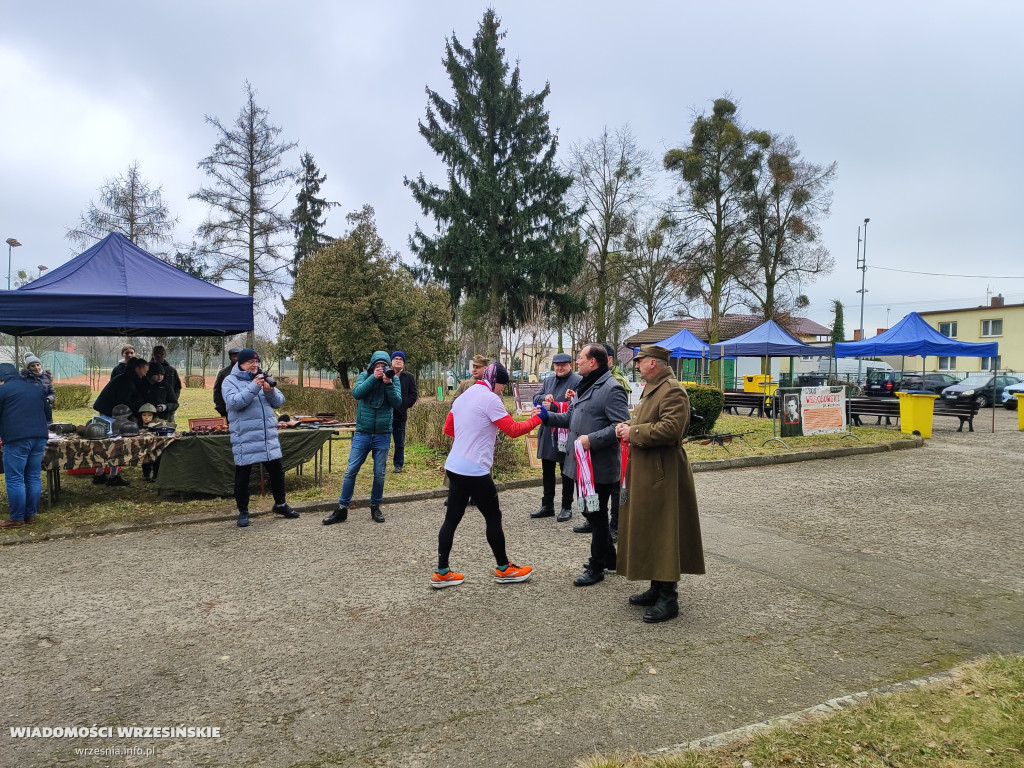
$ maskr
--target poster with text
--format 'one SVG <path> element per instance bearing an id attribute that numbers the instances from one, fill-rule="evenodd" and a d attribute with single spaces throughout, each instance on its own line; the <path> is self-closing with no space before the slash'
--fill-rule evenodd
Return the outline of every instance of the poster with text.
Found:
<path id="1" fill-rule="evenodd" d="M 794 389 L 780 389 L 778 393 L 780 400 L 781 437 L 787 437 L 833 433 L 841 433 L 846 430 L 846 396 L 844 387 L 829 387 L 828 386 Z"/>

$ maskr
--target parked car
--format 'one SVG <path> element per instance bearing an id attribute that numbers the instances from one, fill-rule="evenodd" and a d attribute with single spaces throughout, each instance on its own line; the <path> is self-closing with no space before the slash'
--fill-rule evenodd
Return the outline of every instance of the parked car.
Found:
<path id="1" fill-rule="evenodd" d="M 990 374 L 981 373 L 970 376 L 958 384 L 948 387 L 942 391 L 941 396 L 943 400 L 974 400 L 982 407 L 986 407 L 1002 400 L 1003 391 L 1006 387 L 1021 382 L 1017 377 L 1002 375 L 994 377 Z"/>
<path id="2" fill-rule="evenodd" d="M 868 370 L 866 382 L 864 386 L 864 395 L 871 397 L 895 397 L 896 384 L 903 376 L 902 372 L 892 370 L 878 369 Z"/>
<path id="3" fill-rule="evenodd" d="M 928 391 L 939 395 L 945 388 L 960 383 L 959 379 L 951 375 L 942 373 L 907 373 L 895 384 L 895 391 Z"/>
<path id="4" fill-rule="evenodd" d="M 1002 401 L 1005 408 L 1012 410 L 1017 410 L 1018 406 L 1018 399 L 1014 393 L 1024 393 L 1024 382 L 1011 385 L 1006 387 L 1003 391 Z"/>

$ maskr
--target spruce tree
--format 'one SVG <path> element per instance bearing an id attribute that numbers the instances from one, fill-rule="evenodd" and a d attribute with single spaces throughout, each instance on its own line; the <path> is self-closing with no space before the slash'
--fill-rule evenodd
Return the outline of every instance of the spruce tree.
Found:
<path id="1" fill-rule="evenodd" d="M 426 120 L 419 123 L 419 132 L 449 168 L 444 186 L 427 181 L 421 173 L 415 180 L 405 180 L 424 214 L 436 220 L 435 230 L 429 234 L 418 227 L 410 239 L 411 250 L 420 258 L 425 273 L 447 287 L 454 308 L 464 298 L 475 298 L 487 309 L 489 353 L 499 350 L 501 326 L 518 327 L 524 320 L 532 298 L 548 300 L 581 270 L 584 252 L 575 228 L 579 211 L 570 209 L 565 198 L 573 179 L 556 166 L 557 136 L 552 133 L 543 103 L 551 90 L 548 84 L 538 93 L 523 93 L 518 66 L 511 71 L 500 43 L 504 36 L 494 11 L 488 8 L 470 47 L 463 46 L 454 35 L 447 41 L 444 62 L 454 95 L 450 101 L 429 87 Z"/>
<path id="2" fill-rule="evenodd" d="M 833 344 L 837 343 L 841 343 L 845 341 L 844 315 L 844 308 L 842 302 L 838 299 L 833 299 L 833 305 L 834 319 L 832 333 L 832 339 Z"/>
<path id="3" fill-rule="evenodd" d="M 322 232 L 327 220 L 323 217 L 326 212 L 339 204 L 318 196 L 321 186 L 327 179 L 326 174 L 321 174 L 311 153 L 305 152 L 302 157 L 299 178 L 299 190 L 296 197 L 297 203 L 291 217 L 296 240 L 293 259 L 292 276 L 296 275 L 298 267 L 302 260 L 334 240 Z"/>

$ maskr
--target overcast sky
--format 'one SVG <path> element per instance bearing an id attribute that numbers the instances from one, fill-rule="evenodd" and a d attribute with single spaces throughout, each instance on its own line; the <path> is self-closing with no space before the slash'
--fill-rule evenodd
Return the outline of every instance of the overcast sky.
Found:
<path id="1" fill-rule="evenodd" d="M 626 124 L 655 156 L 687 143 L 692 116 L 726 93 L 739 104 L 746 125 L 794 137 L 807 160 L 839 163 L 832 215 L 824 226 L 825 243 L 837 261 L 834 274 L 802 287 L 812 301 L 808 317 L 830 326 L 832 298 L 845 302 L 847 336 L 859 323 L 861 273 L 856 270 L 857 229 L 868 216 L 865 326 L 869 336 L 912 311 L 983 304 L 988 290 L 1014 302 L 1024 301 L 1024 266 L 1019 228 L 1024 172 L 1023 3 L 932 0 L 913 2 L 651 2 L 561 1 L 471 2 L 238 2 L 24 2 L 0 0 L 0 240 L 17 237 L 13 270 L 60 265 L 72 256 L 65 235 L 106 179 L 123 172 L 134 159 L 179 220 L 176 239 L 187 243 L 207 211 L 187 196 L 206 182 L 196 163 L 211 151 L 216 137 L 204 114 L 232 123 L 243 104 L 243 83 L 248 78 L 284 138 L 311 152 L 328 179 L 323 193 L 343 205 L 328 218 L 330 232 L 342 232 L 345 212 L 372 204 L 384 239 L 408 259 L 408 234 L 424 219 L 401 180 L 421 172 L 441 181 L 440 165 L 416 130 L 427 106 L 424 88 L 449 89 L 441 62 L 446 35 L 469 44 L 490 4 L 502 19 L 508 60 L 518 61 L 528 91 L 551 85 L 547 106 L 565 158 L 570 144 Z M 936 277 L 882 269 L 948 274 Z"/>

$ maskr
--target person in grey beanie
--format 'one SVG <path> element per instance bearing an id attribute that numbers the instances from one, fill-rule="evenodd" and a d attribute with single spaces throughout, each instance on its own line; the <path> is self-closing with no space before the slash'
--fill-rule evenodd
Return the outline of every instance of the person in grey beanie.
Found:
<path id="1" fill-rule="evenodd" d="M 22 378 L 42 391 L 46 399 L 46 418 L 48 423 L 52 422 L 52 406 L 55 401 L 55 391 L 52 381 L 52 373 L 47 370 L 43 370 L 41 360 L 32 353 L 25 353 L 24 359 L 27 367 L 20 372 Z"/>

